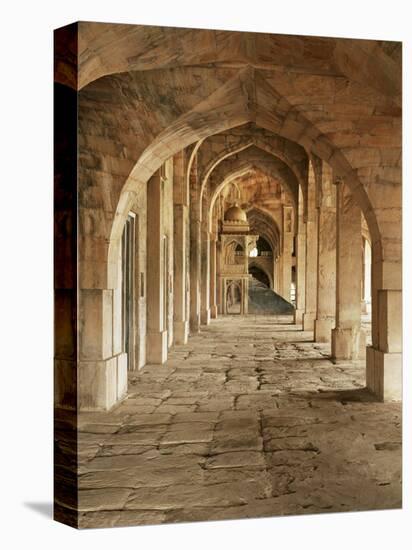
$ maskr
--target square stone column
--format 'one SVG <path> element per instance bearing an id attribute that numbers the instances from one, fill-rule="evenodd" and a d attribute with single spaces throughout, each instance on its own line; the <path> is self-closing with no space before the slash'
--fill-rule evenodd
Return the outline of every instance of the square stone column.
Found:
<path id="1" fill-rule="evenodd" d="M 191 220 L 190 218 L 190 333 L 198 333 L 200 329 L 200 224 L 200 220 L 194 219 L 192 211 L 190 213 Z"/>
<path id="2" fill-rule="evenodd" d="M 197 171 L 197 157 L 194 157 L 189 178 L 189 184 L 190 206 L 189 212 L 190 224 L 190 259 L 189 263 L 190 283 L 190 320 L 189 318 L 190 333 L 195 334 L 199 332 L 200 328 L 200 307 L 201 299 L 200 292 L 201 270 L 201 231 L 200 208 L 200 192 Z"/>
<path id="3" fill-rule="evenodd" d="M 210 237 L 210 310 L 211 318 L 217 318 L 217 263 L 216 265 L 217 257 L 217 252 L 216 247 L 217 243 L 217 239 L 215 234 L 211 234 Z"/>
<path id="4" fill-rule="evenodd" d="M 188 320 L 186 317 L 186 275 L 187 261 L 186 257 L 187 239 L 188 206 L 184 205 L 176 204 L 174 206 L 174 305 L 174 335 L 176 344 L 184 344 L 188 341 L 189 325 Z"/>
<path id="5" fill-rule="evenodd" d="M 293 210 L 292 206 L 283 206 L 283 218 L 282 253 L 282 276 L 281 295 L 290 303 L 290 296 L 292 276 L 292 262 L 293 240 Z"/>
<path id="6" fill-rule="evenodd" d="M 201 226 L 201 243 L 200 260 L 201 264 L 200 268 L 201 278 L 200 292 L 201 324 L 206 325 L 210 324 L 210 235 L 208 229 L 208 216 L 207 207 L 208 201 L 203 199 L 204 206 L 203 210 Z"/>
<path id="7" fill-rule="evenodd" d="M 221 257 L 222 253 L 221 248 L 221 242 L 217 239 L 215 249 L 216 247 L 216 294 L 217 314 L 222 314 L 224 309 L 223 305 L 225 300 L 222 300 L 223 294 L 222 284 L 221 269 Z"/>
<path id="8" fill-rule="evenodd" d="M 323 161 L 322 166 L 321 186 L 318 193 L 318 248 L 317 271 L 317 292 L 316 315 L 314 330 L 314 338 L 316 342 L 321 342 L 326 343 L 331 341 L 331 331 L 335 323 L 335 318 L 336 300 L 335 296 L 336 286 L 336 210 L 335 187 L 332 182 L 332 169 Z"/>
<path id="9" fill-rule="evenodd" d="M 80 410 L 108 410 L 126 395 L 127 389 L 127 354 L 123 352 L 116 342 L 113 326 L 113 307 L 114 289 L 81 289 L 79 296 L 80 329 L 79 352 L 78 400 Z"/>
<path id="10" fill-rule="evenodd" d="M 163 207 L 162 184 L 160 172 L 159 171 L 148 181 L 147 198 L 147 300 L 148 305 L 147 312 L 147 363 L 152 364 L 162 364 L 167 360 L 168 340 L 165 320 L 166 296 L 165 264 L 166 260 L 164 250 L 163 219 Z"/>
<path id="11" fill-rule="evenodd" d="M 280 294 L 279 289 L 279 257 L 277 256 L 273 256 L 273 286 L 272 290 L 273 290 L 279 294 Z"/>
<path id="12" fill-rule="evenodd" d="M 314 331 L 314 322 L 316 315 L 317 272 L 318 238 L 316 203 L 316 189 L 315 178 L 312 161 L 309 162 L 309 168 L 307 198 L 306 242 L 305 283 L 305 312 L 303 316 L 303 331 Z"/>
<path id="13" fill-rule="evenodd" d="M 367 356 L 366 381 L 368 389 L 383 401 L 402 399 L 402 291 L 382 289 L 377 291 L 378 297 L 377 303 L 378 309 L 378 347 L 372 346 L 367 347 Z"/>
<path id="14" fill-rule="evenodd" d="M 173 199 L 174 207 L 173 218 L 174 222 L 173 243 L 174 279 L 173 310 L 174 317 L 173 318 L 174 340 L 177 344 L 183 344 L 187 343 L 189 331 L 189 326 L 187 296 L 188 262 L 189 242 L 188 243 L 189 231 L 189 198 L 186 169 L 186 158 L 184 150 L 174 156 L 173 160 L 174 164 L 173 177 Z"/>
<path id="15" fill-rule="evenodd" d="M 299 206 L 298 231 L 296 241 L 296 298 L 295 321 L 296 324 L 303 324 L 303 317 L 305 310 L 305 293 L 306 263 L 306 227 L 303 216 L 303 199 L 301 191 L 299 193 Z"/>
<path id="16" fill-rule="evenodd" d="M 362 278 L 363 274 L 362 263 L 361 211 L 348 188 L 343 182 L 338 182 L 336 186 L 336 326 L 332 331 L 332 359 L 337 360 L 358 359 L 365 356 L 365 337 L 361 327 L 361 312 Z"/>

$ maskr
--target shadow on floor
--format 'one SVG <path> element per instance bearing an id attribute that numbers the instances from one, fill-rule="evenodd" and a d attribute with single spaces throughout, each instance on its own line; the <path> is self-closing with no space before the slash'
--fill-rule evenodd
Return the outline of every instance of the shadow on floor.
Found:
<path id="1" fill-rule="evenodd" d="M 24 502 L 23 504 L 25 507 L 30 509 L 36 512 L 44 517 L 51 519 L 53 518 L 53 504 L 50 500 L 50 502 Z"/>
<path id="2" fill-rule="evenodd" d="M 281 343 L 290 344 L 315 344 L 314 340 L 312 339 L 301 339 L 297 340 L 286 340 L 283 342 Z"/>
<path id="3" fill-rule="evenodd" d="M 289 395 L 304 397 L 311 399 L 340 402 L 344 404 L 346 402 L 379 402 L 376 396 L 369 391 L 365 386 L 361 388 L 346 390 L 326 391 L 320 390 L 316 392 L 291 392 Z"/>
<path id="4" fill-rule="evenodd" d="M 274 360 L 283 363 L 287 364 L 288 363 L 307 362 L 311 362 L 328 361 L 332 363 L 330 356 L 320 356 L 318 357 L 298 357 L 289 359 L 285 359 L 281 357 L 274 357 Z M 282 351 L 284 350 L 279 350 Z"/>

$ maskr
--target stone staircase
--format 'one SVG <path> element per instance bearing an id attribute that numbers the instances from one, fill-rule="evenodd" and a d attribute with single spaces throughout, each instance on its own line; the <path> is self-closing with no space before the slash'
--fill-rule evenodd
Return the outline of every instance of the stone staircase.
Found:
<path id="1" fill-rule="evenodd" d="M 295 309 L 293 305 L 278 294 L 252 276 L 249 280 L 249 301 L 248 310 L 249 314 L 272 315 L 293 315 Z"/>

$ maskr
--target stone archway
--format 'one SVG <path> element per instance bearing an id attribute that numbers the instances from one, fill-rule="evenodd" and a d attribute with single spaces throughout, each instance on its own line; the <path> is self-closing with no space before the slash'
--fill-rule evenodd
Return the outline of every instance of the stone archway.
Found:
<path id="1" fill-rule="evenodd" d="M 378 322 L 388 307 L 388 300 L 396 304 L 398 294 L 386 290 L 393 288 L 394 276 L 396 280 L 395 288 L 400 287 L 400 271 L 396 254 L 391 256 L 389 244 L 393 241 L 389 232 L 382 241 L 381 227 L 385 227 L 384 212 L 379 193 L 366 188 L 364 174 L 360 169 L 356 155 L 341 146 L 335 135 L 322 131 L 322 122 L 313 122 L 308 116 L 304 116 L 288 99 L 288 94 L 280 92 L 283 84 L 280 80 L 279 85 L 266 81 L 262 71 L 246 66 L 207 97 L 175 118 L 169 116 L 169 121 L 150 143 L 141 144 L 141 153 L 135 155 L 136 160 L 119 195 L 111 197 L 116 209 L 113 219 L 109 214 L 105 230 L 105 236 L 101 239 L 100 256 L 106 257 L 99 267 L 99 287 L 103 289 L 117 289 L 116 271 L 113 267 L 118 253 L 119 240 L 127 213 L 136 197 L 137 190 L 146 184 L 151 176 L 166 160 L 179 151 L 216 133 L 249 123 L 297 143 L 311 153 L 328 162 L 337 177 L 344 178 L 346 184 L 353 194 L 367 221 L 372 239 L 374 292 L 373 300 L 377 307 L 372 309 L 377 312 L 373 322 L 373 341 L 374 351 L 369 354 L 368 362 L 376 364 L 378 371 L 382 370 L 379 361 L 384 360 L 385 353 L 396 352 L 398 344 L 387 346 L 388 330 Z M 81 226 L 87 224 L 94 214 L 85 207 L 81 217 Z M 93 265 L 86 256 L 82 261 L 81 274 Z M 99 190 L 94 197 L 96 210 L 100 199 Z M 90 240 L 89 250 L 95 237 L 86 235 L 85 241 Z M 369 379 L 370 387 L 374 388 L 374 381 Z M 379 291 L 383 291 L 382 298 L 378 300 Z M 375 351 L 379 352 L 375 361 Z"/>

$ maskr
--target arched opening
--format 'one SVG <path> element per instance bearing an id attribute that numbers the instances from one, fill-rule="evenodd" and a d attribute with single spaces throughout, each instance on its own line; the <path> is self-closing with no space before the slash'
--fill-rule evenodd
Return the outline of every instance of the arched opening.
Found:
<path id="1" fill-rule="evenodd" d="M 256 246 L 258 253 L 257 255 L 260 256 L 264 257 L 268 257 L 272 256 L 272 249 L 270 245 L 264 237 L 260 236 L 259 237 L 257 241 Z"/>
<path id="2" fill-rule="evenodd" d="M 235 256 L 238 257 L 243 257 L 244 255 L 244 248 L 239 244 L 238 243 L 235 249 Z"/>

